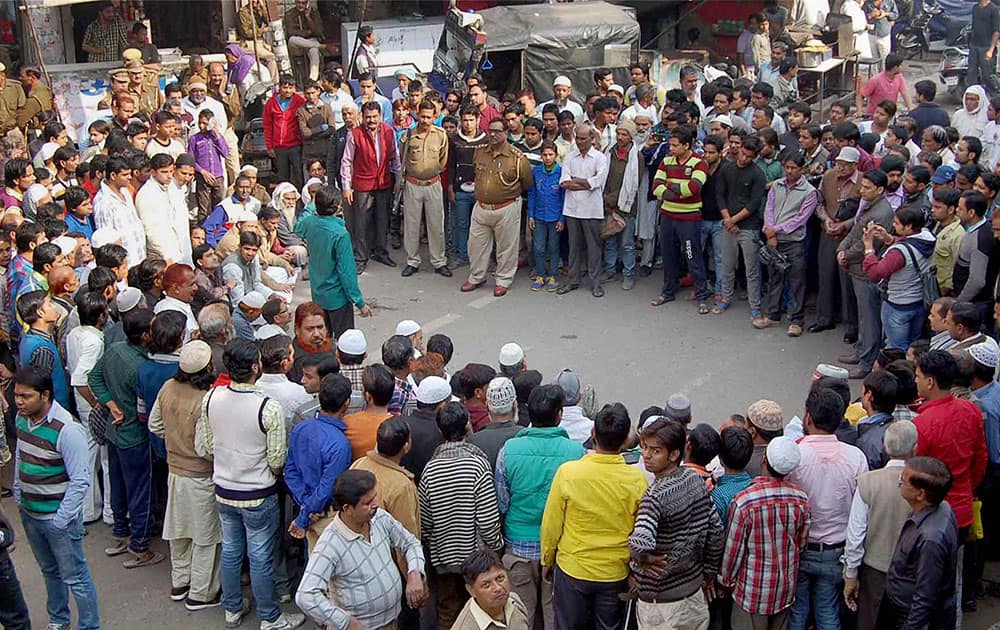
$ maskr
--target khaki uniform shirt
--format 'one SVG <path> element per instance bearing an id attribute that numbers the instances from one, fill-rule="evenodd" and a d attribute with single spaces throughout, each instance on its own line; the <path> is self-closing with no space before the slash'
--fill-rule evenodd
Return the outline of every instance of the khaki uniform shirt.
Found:
<path id="1" fill-rule="evenodd" d="M 235 121 L 242 113 L 242 103 L 238 91 L 234 87 L 228 94 L 212 91 L 208 91 L 208 95 L 222 103 L 227 116 L 228 128 L 233 128 Z"/>
<path id="2" fill-rule="evenodd" d="M 139 96 L 139 110 L 149 113 L 157 111 L 165 102 L 165 98 L 159 87 L 159 72 L 147 69 L 145 69 L 142 84 L 142 92 Z"/>
<path id="3" fill-rule="evenodd" d="M 512 201 L 529 190 L 533 183 L 533 179 L 529 161 L 523 154 L 505 141 L 497 154 L 489 145 L 476 149 L 473 159 L 475 171 L 475 191 L 477 203 L 498 204 Z"/>
<path id="4" fill-rule="evenodd" d="M 49 111 L 53 109 L 53 95 L 49 87 L 38 81 L 32 88 L 27 95 L 25 103 L 22 109 L 18 112 L 17 119 L 17 126 L 21 128 L 27 127 L 34 128 L 39 128 L 37 117 L 42 111 Z"/>
<path id="5" fill-rule="evenodd" d="M 19 81 L 13 79 L 7 78 L 3 88 L 0 91 L 0 133 L 5 133 L 18 126 L 18 117 L 21 111 L 25 107 L 26 101 L 26 97 L 22 85 Z"/>
<path id="6" fill-rule="evenodd" d="M 262 29 L 267 25 L 267 21 L 261 13 L 254 11 L 251 5 L 247 4 L 240 9 L 237 13 L 237 34 L 240 39 L 253 41 L 255 32 L 254 23 L 256 17 L 256 35 L 259 40 L 262 35 Z"/>
<path id="7" fill-rule="evenodd" d="M 504 611 L 505 622 L 501 623 L 491 617 L 476 603 L 475 599 L 468 600 L 452 626 L 451 630 L 530 630 L 533 626 L 533 622 L 527 621 L 526 608 L 516 593 L 510 592 Z"/>
<path id="8" fill-rule="evenodd" d="M 403 145 L 401 149 L 406 177 L 424 181 L 430 180 L 438 176 L 447 168 L 449 142 L 446 132 L 441 128 L 433 126 L 425 133 L 419 133 L 415 127 L 403 136 Z"/>

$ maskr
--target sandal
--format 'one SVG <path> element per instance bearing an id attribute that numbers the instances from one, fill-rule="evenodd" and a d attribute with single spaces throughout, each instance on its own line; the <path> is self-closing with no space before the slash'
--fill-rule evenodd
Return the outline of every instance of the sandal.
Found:
<path id="1" fill-rule="evenodd" d="M 650 301 L 650 305 L 654 307 L 661 306 L 669 302 L 674 301 L 675 298 L 672 296 L 667 296 L 662 294 L 657 296 Z"/>
<path id="2" fill-rule="evenodd" d="M 711 312 L 714 314 L 720 314 L 724 312 L 729 308 L 730 304 L 726 302 L 716 301 L 713 306 Z"/>
<path id="3" fill-rule="evenodd" d="M 164 560 L 164 555 L 157 552 L 150 551 L 148 556 L 142 557 L 136 555 L 131 559 L 123 561 L 122 566 L 127 569 L 137 568 L 154 565 Z"/>
<path id="4" fill-rule="evenodd" d="M 708 303 L 701 302 L 698 306 L 698 312 L 703 315 L 705 314 L 709 314 L 710 310 L 707 304 Z"/>

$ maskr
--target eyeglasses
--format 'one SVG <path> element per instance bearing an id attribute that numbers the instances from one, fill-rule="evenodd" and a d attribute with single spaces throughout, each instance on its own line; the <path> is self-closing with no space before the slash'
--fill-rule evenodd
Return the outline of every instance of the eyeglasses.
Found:
<path id="1" fill-rule="evenodd" d="M 487 130 L 487 133 L 492 134 L 501 134 L 505 133 L 505 130 L 501 129 L 499 130 L 491 128 Z"/>

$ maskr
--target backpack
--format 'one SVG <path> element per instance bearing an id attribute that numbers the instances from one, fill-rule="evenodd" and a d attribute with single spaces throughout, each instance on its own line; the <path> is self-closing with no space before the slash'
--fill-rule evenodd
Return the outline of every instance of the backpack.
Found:
<path id="1" fill-rule="evenodd" d="M 900 243 L 908 253 L 913 264 L 917 267 L 922 289 L 923 302 L 926 309 L 930 309 L 935 301 L 941 296 L 936 274 L 936 267 L 932 264 L 928 264 L 925 269 L 918 261 L 916 252 L 910 244 L 904 240 Z M 930 261 L 929 256 L 926 260 Z"/>

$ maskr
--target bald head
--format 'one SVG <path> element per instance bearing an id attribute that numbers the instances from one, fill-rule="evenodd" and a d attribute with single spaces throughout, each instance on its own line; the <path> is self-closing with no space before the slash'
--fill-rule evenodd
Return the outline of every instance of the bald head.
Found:
<path id="1" fill-rule="evenodd" d="M 67 266 L 54 266 L 48 274 L 48 281 L 51 293 L 54 295 L 61 295 L 70 294 L 76 291 L 79 287 L 79 282 L 74 269 Z"/>

